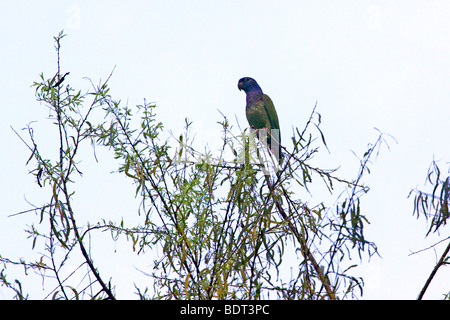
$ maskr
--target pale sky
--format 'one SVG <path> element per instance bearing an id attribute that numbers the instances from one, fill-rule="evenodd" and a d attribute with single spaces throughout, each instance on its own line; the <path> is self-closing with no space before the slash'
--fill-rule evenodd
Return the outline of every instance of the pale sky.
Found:
<path id="1" fill-rule="evenodd" d="M 411 189 L 423 186 L 429 166 L 434 157 L 446 169 L 450 160 L 449 136 L 450 104 L 450 1 L 440 1 L 304 1 L 164 1 L 91 1 L 2 1 L 0 13 L 2 116 L 0 120 L 1 166 L 0 255 L 12 258 L 28 257 L 32 245 L 23 231 L 32 216 L 6 217 L 11 214 L 30 208 L 25 199 L 36 205 L 43 204 L 45 192 L 36 185 L 25 164 L 30 153 L 10 128 L 18 130 L 35 120 L 35 135 L 50 144 L 42 147 L 50 152 L 53 134 L 49 129 L 48 111 L 35 101 L 32 83 L 39 80 L 39 73 L 51 78 L 56 71 L 53 37 L 63 29 L 68 35 L 62 42 L 62 72 L 70 72 L 68 79 L 73 86 L 86 90 L 90 85 L 83 77 L 89 77 L 96 83 L 107 78 L 115 67 L 110 83 L 112 96 L 133 105 L 142 103 L 144 98 L 157 104 L 158 120 L 176 134 L 182 133 L 185 117 L 193 121 L 197 145 L 214 147 L 220 137 L 220 110 L 236 126 L 246 127 L 245 95 L 237 89 L 237 81 L 244 76 L 252 76 L 273 100 L 277 110 L 283 139 L 288 144 L 293 127 L 303 127 L 316 102 L 330 154 L 323 150 L 322 164 L 340 168 L 343 177 L 356 177 L 358 162 L 352 151 L 361 156 L 378 135 L 376 128 L 393 136 L 397 142 L 388 139 L 390 150 L 383 147 L 365 182 L 372 190 L 362 199 L 362 211 L 371 224 L 366 226 L 366 238 L 377 244 L 381 258 L 375 256 L 368 262 L 366 258 L 355 274 L 363 276 L 365 281 L 363 299 L 415 299 L 444 248 L 442 245 L 420 254 L 408 255 L 435 243 L 440 237 L 424 238 L 426 231 L 425 221 L 413 218 L 413 199 L 406 198 Z M 114 169 L 114 163 L 105 152 L 100 160 L 101 168 L 86 166 L 77 196 L 87 204 L 80 203 L 81 211 L 102 216 L 111 198 L 133 199 L 134 190 L 129 181 L 108 173 Z M 127 256 L 129 264 L 135 259 L 132 252 L 110 242 L 111 249 L 102 250 L 104 257 L 94 258 L 104 272 L 118 273 L 126 268 L 117 257 L 121 254 Z M 450 289 L 447 270 L 440 270 L 425 298 L 439 299 Z M 112 219 L 127 215 L 137 215 L 135 201 L 114 203 L 114 209 L 108 211 Z M 131 281 L 116 290 L 124 297 L 133 297 L 134 288 Z M 10 297 L 4 287 L 0 287 L 0 300 Z M 39 295 L 41 282 L 37 280 L 37 289 L 23 288 Z M 145 268 L 141 260 L 129 268 Z M 136 273 L 132 277 L 137 280 L 143 275 Z M 449 233 L 444 227 L 441 238 Z M 6 274 L 15 274 L 10 266 Z M 93 154 L 86 150 L 88 158 Z"/>

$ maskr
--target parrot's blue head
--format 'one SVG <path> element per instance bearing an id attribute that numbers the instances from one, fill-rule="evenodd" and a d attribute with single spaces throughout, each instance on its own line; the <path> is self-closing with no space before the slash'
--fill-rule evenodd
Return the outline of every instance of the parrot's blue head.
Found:
<path id="1" fill-rule="evenodd" d="M 240 90 L 244 90 L 246 93 L 251 92 L 262 92 L 262 90 L 256 81 L 252 78 L 248 77 L 243 77 L 245 78 L 241 78 L 238 83 L 238 89 Z"/>

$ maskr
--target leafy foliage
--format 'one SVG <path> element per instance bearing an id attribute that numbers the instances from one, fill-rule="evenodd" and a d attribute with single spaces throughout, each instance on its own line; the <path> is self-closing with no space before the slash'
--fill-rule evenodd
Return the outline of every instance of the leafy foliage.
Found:
<path id="1" fill-rule="evenodd" d="M 410 196 L 414 192 L 416 195 L 414 199 L 414 213 L 417 217 L 424 216 L 427 221 L 431 218 L 429 229 L 426 235 L 428 236 L 431 232 L 436 232 L 444 225 L 445 225 L 449 216 L 450 186 L 450 176 L 442 178 L 441 171 L 439 167 L 435 161 L 433 161 L 427 173 L 427 183 L 432 184 L 432 189 L 431 193 L 416 189 L 410 192 Z"/>
<path id="2" fill-rule="evenodd" d="M 314 156 L 327 144 L 320 128 L 321 118 L 314 108 L 302 131 L 294 128 L 290 150 L 284 148 L 285 158 L 279 172 L 268 173 L 260 156 L 264 152 L 248 133 L 236 133 L 225 116 L 219 124 L 223 133 L 221 150 L 203 153 L 194 150 L 190 137 L 191 122 L 186 118 L 185 132 L 177 138 L 163 140 L 164 126 L 156 118 L 156 106 L 145 101 L 134 108 L 125 107 L 110 95 L 109 78 L 85 93 L 71 87 L 60 70 L 60 43 L 65 34 L 61 33 L 55 38 L 58 61 L 56 76 L 47 79 L 42 73 L 39 82 L 34 83 L 36 98 L 50 109 L 53 123 L 57 129 L 58 155 L 55 159 L 43 154 L 35 138 L 32 127 L 28 126 L 29 142 L 21 137 L 30 149 L 30 159 L 37 184 L 48 191 L 49 201 L 35 209 L 40 219 L 27 230 L 34 245 L 44 243 L 46 252 L 38 262 L 19 262 L 27 267 L 40 272 L 45 279 L 51 273 L 57 284 L 47 297 L 55 299 L 78 299 L 84 297 L 99 299 L 115 299 L 114 279 L 107 281 L 103 279 L 85 243 L 92 232 L 110 231 L 113 242 L 124 236 L 137 254 L 158 253 L 149 276 L 149 283 L 136 287 L 139 298 L 172 299 L 338 299 L 354 295 L 355 288 L 362 292 L 363 280 L 352 275 L 355 264 L 350 264 L 350 257 L 356 253 L 360 259 L 365 252 L 370 256 L 377 252 L 376 245 L 364 237 L 364 226 L 369 222 L 360 209 L 361 197 L 370 190 L 361 182 L 375 151 L 385 142 L 382 133 L 364 154 L 354 179 L 345 179 L 336 175 L 337 170 L 320 169 L 314 166 Z M 140 199 L 139 213 L 143 222 L 132 227 L 125 227 L 124 221 L 109 221 L 105 218 L 81 226 L 72 205 L 75 194 L 75 176 L 82 177 L 78 167 L 80 147 L 88 142 L 95 147 L 106 147 L 112 151 L 120 173 L 134 182 L 136 197 Z M 77 270 L 66 270 L 68 259 L 77 259 L 87 270 L 83 283 L 75 286 L 70 277 Z M 310 188 L 314 182 L 315 189 L 320 184 L 334 198 L 331 205 L 312 196 Z M 12 287 L 2 270 L 2 284 Z M 4 266 L 17 263 L 1 256 Z M 18 297 L 23 298 L 22 288 L 14 289 Z M 62 279 L 62 273 L 70 275 Z"/>
<path id="3" fill-rule="evenodd" d="M 409 195 L 415 194 L 414 201 L 414 209 L 413 213 L 418 218 L 422 216 L 429 222 L 429 227 L 426 236 L 428 237 L 432 233 L 440 232 L 446 224 L 449 214 L 450 190 L 450 176 L 442 176 L 441 170 L 436 161 L 433 160 L 429 168 L 426 181 L 427 185 L 431 185 L 431 191 L 424 191 L 416 189 L 412 190 Z M 430 284 L 437 272 L 439 268 L 449 264 L 450 254 L 450 243 L 449 241 L 440 258 L 431 272 L 420 293 L 419 292 L 418 300 L 422 299 Z M 430 247 L 430 248 L 449 239 L 448 237 Z M 445 298 L 448 299 L 449 294 L 445 294 Z M 450 167 L 446 172 L 450 174 Z"/>

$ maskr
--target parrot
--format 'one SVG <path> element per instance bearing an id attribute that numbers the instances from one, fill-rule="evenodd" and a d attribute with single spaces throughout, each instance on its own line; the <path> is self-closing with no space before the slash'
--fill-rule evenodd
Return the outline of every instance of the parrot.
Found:
<path id="1" fill-rule="evenodd" d="M 258 136 L 258 130 L 263 129 L 267 129 L 267 144 L 281 166 L 282 160 L 280 128 L 277 113 L 270 97 L 263 93 L 262 89 L 254 79 L 249 77 L 242 77 L 238 83 L 238 90 L 243 90 L 246 94 L 246 117 L 251 128 L 251 129 L 256 130 Z"/>

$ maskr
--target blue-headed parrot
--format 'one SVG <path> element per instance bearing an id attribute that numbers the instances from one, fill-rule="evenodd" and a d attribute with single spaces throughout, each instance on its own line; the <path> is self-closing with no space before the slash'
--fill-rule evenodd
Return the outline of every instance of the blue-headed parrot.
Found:
<path id="1" fill-rule="evenodd" d="M 263 129 L 267 129 L 267 144 L 274 155 L 281 165 L 282 160 L 281 145 L 280 146 L 281 140 L 280 128 L 277 114 L 273 103 L 269 96 L 263 93 L 262 89 L 254 79 L 249 77 L 242 77 L 238 83 L 238 89 L 246 91 L 246 116 L 250 127 L 258 133 L 258 130 Z"/>

